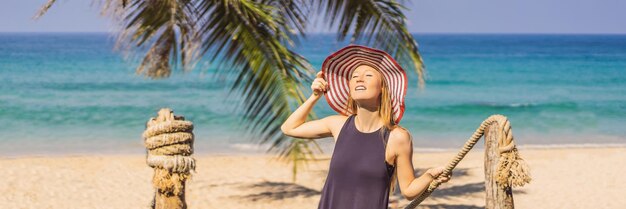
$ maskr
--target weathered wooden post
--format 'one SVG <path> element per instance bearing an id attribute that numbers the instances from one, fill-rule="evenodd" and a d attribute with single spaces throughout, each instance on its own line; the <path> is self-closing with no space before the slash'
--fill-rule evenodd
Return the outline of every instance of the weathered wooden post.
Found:
<path id="1" fill-rule="evenodd" d="M 498 140 L 500 137 L 499 124 L 495 123 L 491 123 L 486 129 L 484 134 L 485 140 L 485 159 L 484 164 L 486 197 L 485 209 L 514 209 L 514 204 L 511 186 L 499 186 L 496 180 L 498 172 L 498 165 L 500 157 L 499 144 Z"/>
<path id="2" fill-rule="evenodd" d="M 185 121 L 183 116 L 175 116 L 172 110 L 163 107 L 158 113 L 157 118 L 151 118 L 146 124 L 146 129 L 143 134 L 144 144 L 147 149 L 146 163 L 154 169 L 153 184 L 155 188 L 155 194 L 151 207 L 158 209 L 183 209 L 187 208 L 185 200 L 185 182 L 191 175 L 190 171 L 195 169 L 195 159 L 191 157 L 193 150 L 193 144 L 194 136 L 192 132 L 193 128 L 193 124 L 189 121 Z"/>

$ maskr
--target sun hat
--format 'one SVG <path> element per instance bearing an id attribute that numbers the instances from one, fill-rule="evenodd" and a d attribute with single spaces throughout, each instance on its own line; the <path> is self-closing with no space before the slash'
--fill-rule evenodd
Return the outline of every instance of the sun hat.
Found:
<path id="1" fill-rule="evenodd" d="M 399 123 L 403 115 L 405 107 L 404 100 L 406 93 L 408 80 L 405 70 L 387 53 L 381 50 L 359 45 L 352 44 L 341 49 L 333 53 L 326 58 L 322 65 L 322 70 L 324 78 L 327 82 L 329 88 L 325 94 L 325 97 L 330 107 L 342 115 L 348 115 L 349 113 L 347 105 L 349 93 L 349 77 L 352 71 L 361 65 L 365 64 L 370 65 L 380 70 L 389 88 L 393 112 L 392 116 L 395 124 Z"/>

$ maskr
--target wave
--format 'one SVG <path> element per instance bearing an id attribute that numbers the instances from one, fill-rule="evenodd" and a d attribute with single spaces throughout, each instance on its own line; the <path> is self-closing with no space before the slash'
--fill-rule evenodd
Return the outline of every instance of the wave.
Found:
<path id="1" fill-rule="evenodd" d="M 477 86 L 481 84 L 478 82 L 467 81 L 455 80 L 428 80 L 427 83 L 427 85 L 433 85 L 450 86 L 454 85 L 467 86 Z"/>
<path id="2" fill-rule="evenodd" d="M 269 145 L 265 144 L 260 144 L 262 145 L 257 144 L 241 143 L 238 143 L 230 145 L 230 148 L 240 151 L 264 151 L 268 149 L 269 147 Z"/>
<path id="3" fill-rule="evenodd" d="M 24 83 L 15 83 L 9 86 L 13 88 L 19 87 L 20 88 L 34 90 L 32 89 L 51 90 L 66 92 L 64 91 L 125 91 L 156 91 L 160 92 L 162 91 L 193 90 L 200 90 L 204 91 L 209 90 L 222 90 L 226 83 L 218 82 L 190 81 L 185 81 L 183 85 L 181 82 L 159 81 L 146 81 L 144 82 L 68 82 L 64 83 L 52 82 Z"/>
<path id="4" fill-rule="evenodd" d="M 455 114 L 462 113 L 466 114 L 487 112 L 510 111 L 539 111 L 543 110 L 560 111 L 575 111 L 579 109 L 580 105 L 574 102 L 555 102 L 551 103 L 464 103 L 452 105 L 435 106 L 410 109 L 409 111 L 415 111 L 419 113 L 433 113 L 437 114 L 446 113 L 451 113 Z"/>
<path id="5" fill-rule="evenodd" d="M 520 150 L 526 150 L 549 149 L 561 149 L 584 148 L 626 148 L 626 143 L 582 143 L 578 144 L 531 144 L 515 145 Z M 230 147 L 236 152 L 261 152 L 266 150 L 270 146 L 266 144 L 261 145 L 249 143 L 238 143 L 236 144 L 231 144 Z M 459 151 L 460 147 L 425 147 L 422 146 L 414 148 L 414 152 L 419 153 L 447 152 L 455 152 Z M 325 152 L 326 154 L 333 153 L 329 151 L 330 152 Z M 485 149 L 481 147 L 475 149 Z"/>
<path id="6" fill-rule="evenodd" d="M 515 145 L 520 149 L 551 149 L 572 148 L 626 148 L 626 143 L 582 143 L 578 144 L 533 144 Z"/>

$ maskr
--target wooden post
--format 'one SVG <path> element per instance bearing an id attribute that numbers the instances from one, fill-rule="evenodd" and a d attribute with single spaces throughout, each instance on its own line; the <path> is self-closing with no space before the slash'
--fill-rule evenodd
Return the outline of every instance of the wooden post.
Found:
<path id="1" fill-rule="evenodd" d="M 484 166 L 485 170 L 485 178 L 486 200 L 485 209 L 514 209 L 512 190 L 511 187 L 503 188 L 497 185 L 496 181 L 497 171 L 500 154 L 498 148 L 498 140 L 500 131 L 498 129 L 503 127 L 499 127 L 498 123 L 491 123 L 490 127 L 487 127 L 484 133 L 485 141 L 485 162 Z"/>
<path id="2" fill-rule="evenodd" d="M 143 135 L 144 139 L 144 143 L 148 151 L 146 160 L 148 165 L 154 168 L 153 185 L 155 188 L 155 195 L 150 208 L 163 209 L 186 209 L 187 207 L 185 200 L 185 182 L 191 175 L 190 171 L 195 170 L 195 159 L 190 156 L 193 154 L 193 125 L 190 121 L 186 121 L 183 116 L 175 116 L 172 110 L 164 108 L 158 112 L 158 116 L 149 120 L 146 125 L 146 130 Z"/>
<path id="3" fill-rule="evenodd" d="M 185 200 L 185 182 L 176 182 L 178 181 L 172 183 L 178 184 L 183 189 L 181 193 L 177 194 L 160 192 L 158 191 L 155 192 L 155 196 L 153 200 L 153 203 L 152 208 L 155 209 L 186 209 L 187 207 Z"/>

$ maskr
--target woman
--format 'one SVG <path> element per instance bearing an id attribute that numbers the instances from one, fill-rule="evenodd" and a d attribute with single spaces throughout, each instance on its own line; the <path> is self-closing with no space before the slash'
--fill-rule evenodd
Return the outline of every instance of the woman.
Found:
<path id="1" fill-rule="evenodd" d="M 443 172 L 444 167 L 430 168 L 416 179 L 412 162 L 412 139 L 410 133 L 398 124 L 404 111 L 404 99 L 407 83 L 406 73 L 393 58 L 383 51 L 357 45 L 350 45 L 332 54 L 326 59 L 311 86 L 313 93 L 306 102 L 293 112 L 280 128 L 284 134 L 292 137 L 314 139 L 333 136 L 335 144 L 328 175 L 323 189 L 318 207 L 320 209 L 386 209 L 389 201 L 389 195 L 394 189 L 395 181 L 393 177 L 397 177 L 402 195 L 409 200 L 414 199 L 426 190 L 429 184 Z M 305 122 L 307 115 L 324 92 L 329 105 L 339 114 L 312 121 Z M 440 177 L 439 182 L 447 182 L 451 176 Z"/>

